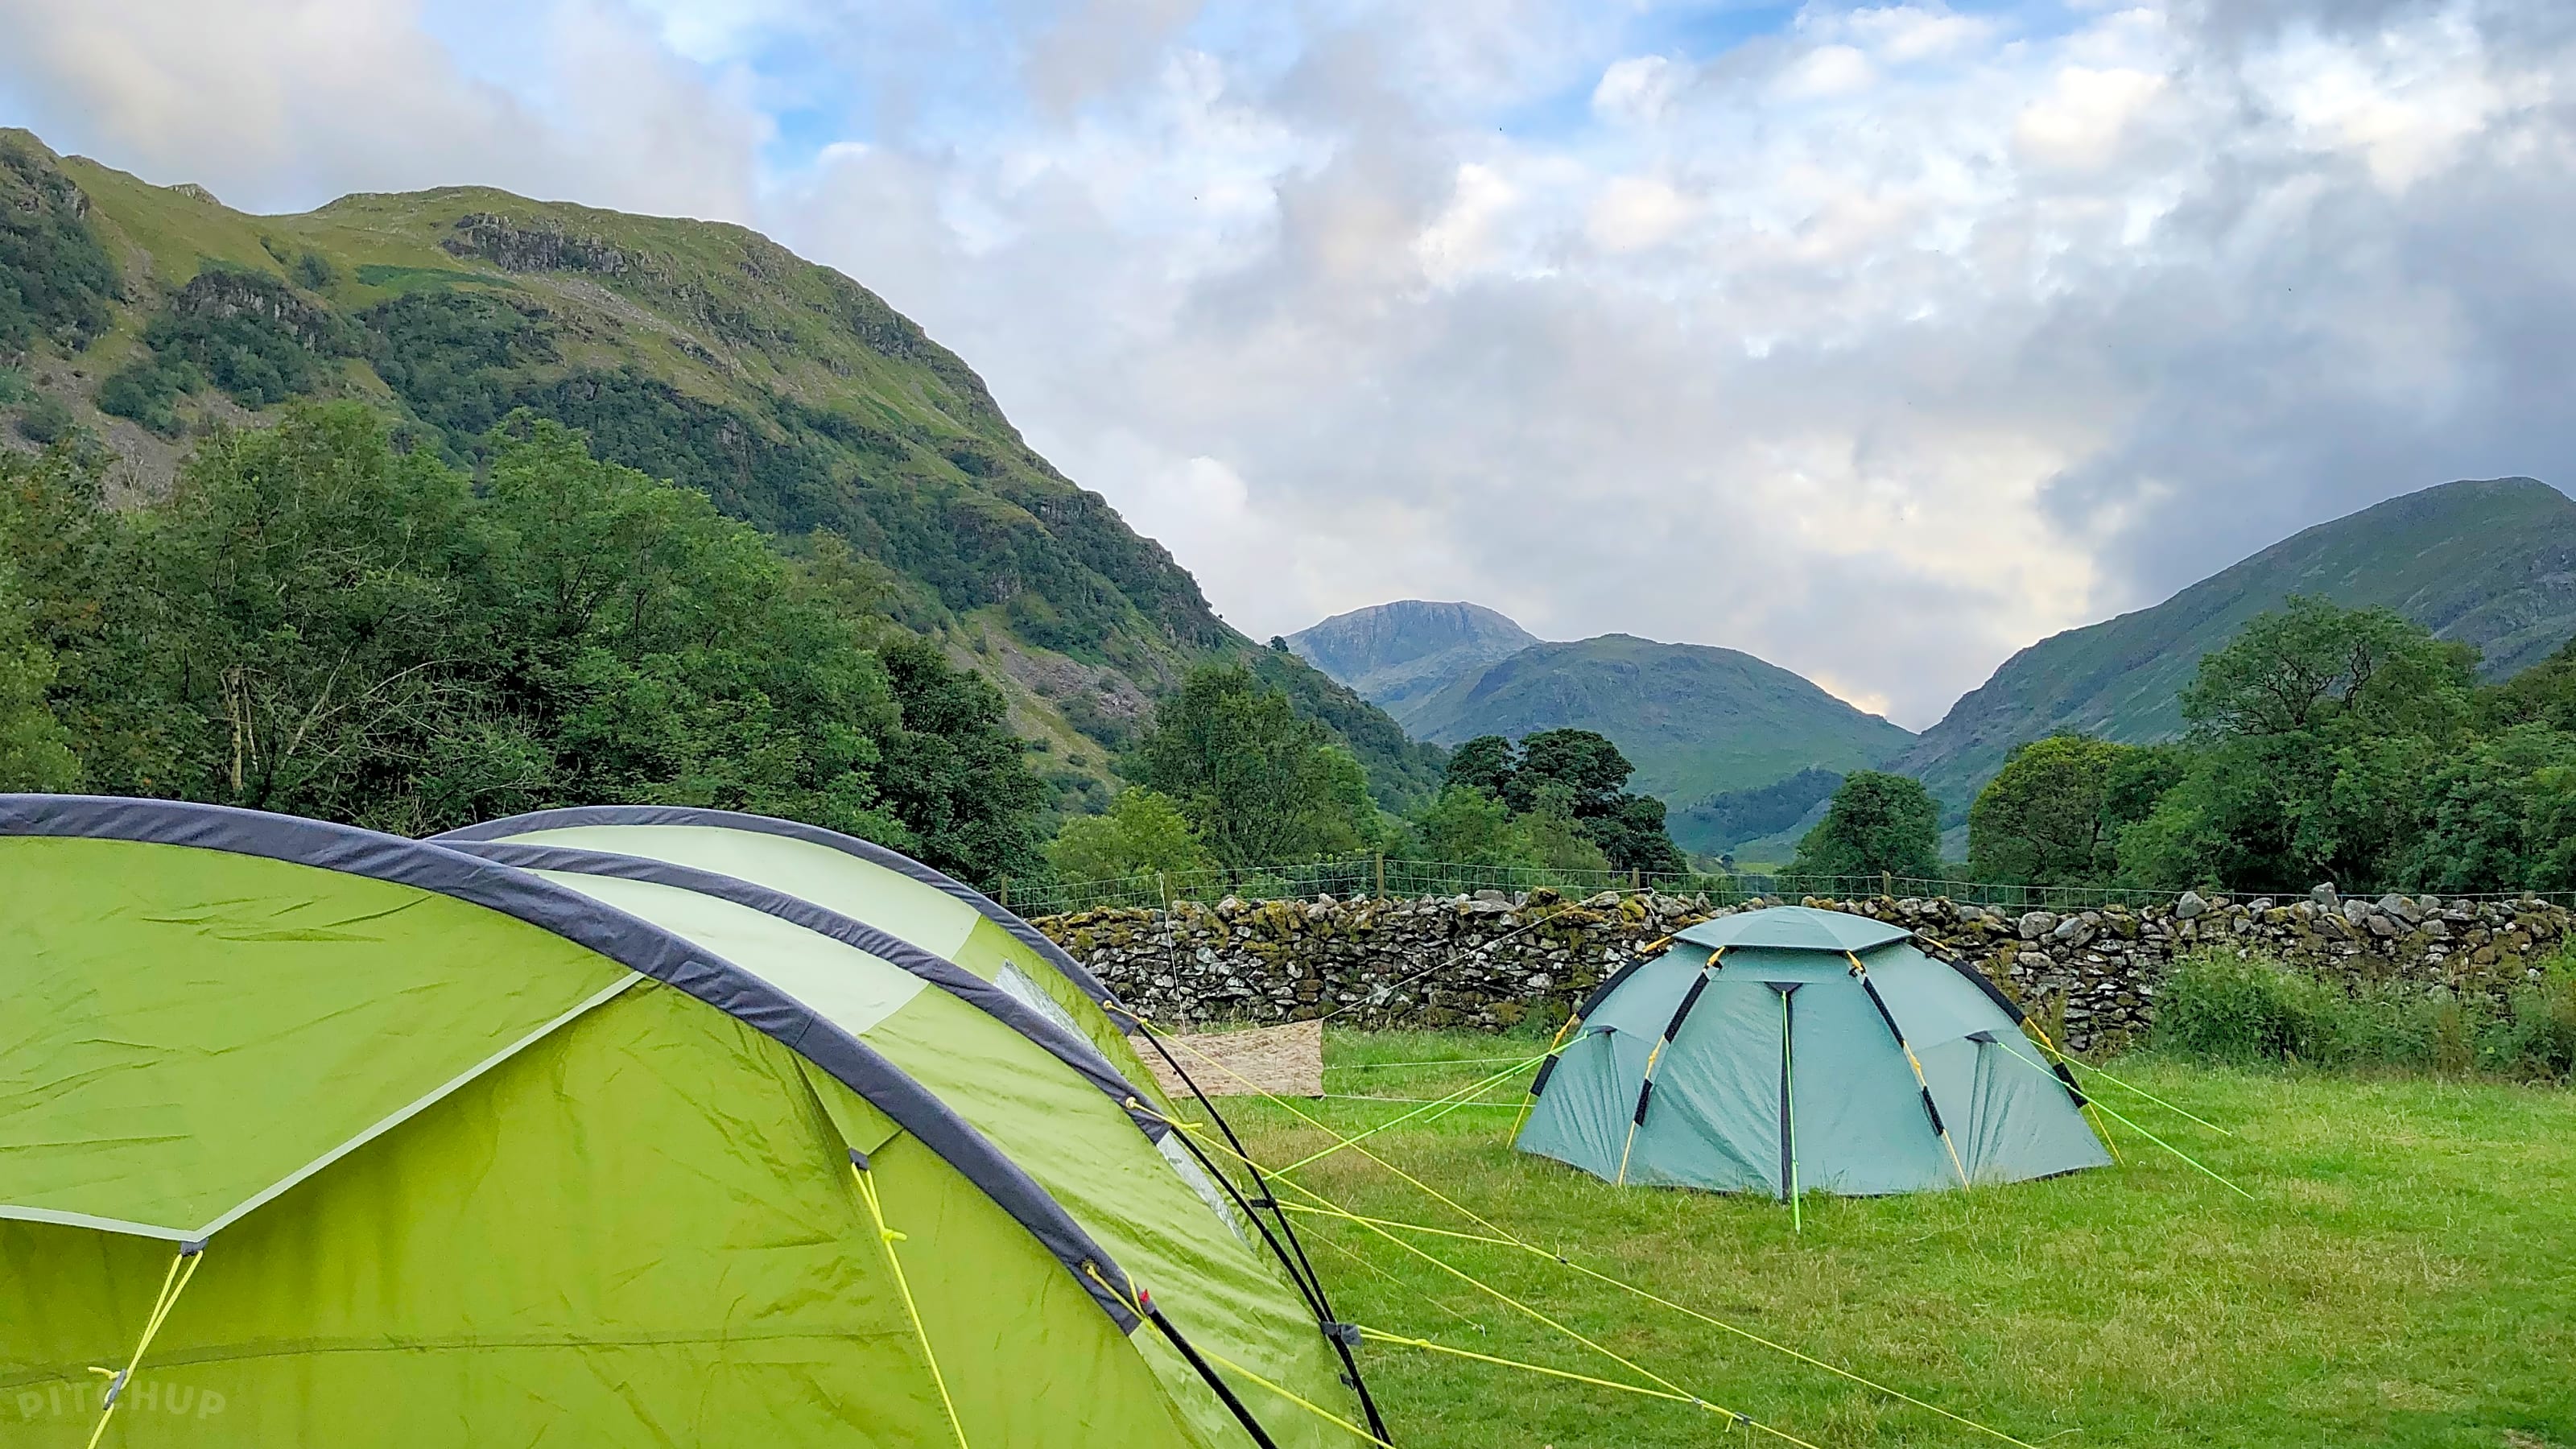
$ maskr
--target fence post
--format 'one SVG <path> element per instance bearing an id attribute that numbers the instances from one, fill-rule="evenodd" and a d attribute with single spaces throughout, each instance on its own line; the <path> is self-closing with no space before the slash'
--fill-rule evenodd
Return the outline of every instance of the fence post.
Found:
<path id="1" fill-rule="evenodd" d="M 1381 851 L 1374 854 L 1375 884 L 1374 899 L 1383 901 L 1386 897 L 1385 884 L 1385 854 Z"/>
<path id="2" fill-rule="evenodd" d="M 1167 873 L 1158 869 L 1155 874 L 1163 911 L 1168 919 L 1171 908 L 1171 897 Z"/>
<path id="3" fill-rule="evenodd" d="M 1009 903 L 1009 891 L 1010 881 L 1008 875 L 1003 875 L 998 882 L 998 896 L 997 903 L 1007 908 Z"/>
<path id="4" fill-rule="evenodd" d="M 1633 892 L 1641 888 L 1642 882 L 1642 869 L 1632 867 L 1631 874 L 1631 891 Z"/>
<path id="5" fill-rule="evenodd" d="M 1881 877 L 1882 896 L 1893 899 L 1892 878 L 1892 872 L 1882 870 Z"/>

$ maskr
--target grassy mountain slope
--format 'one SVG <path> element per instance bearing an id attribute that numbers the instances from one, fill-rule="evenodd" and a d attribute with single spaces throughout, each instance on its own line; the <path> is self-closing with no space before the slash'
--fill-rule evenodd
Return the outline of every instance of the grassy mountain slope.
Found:
<path id="1" fill-rule="evenodd" d="M 1408 600 L 1373 606 L 1333 616 L 1284 640 L 1294 653 L 1404 721 L 1409 711 L 1456 679 L 1539 642 L 1508 617 L 1473 603 Z"/>
<path id="2" fill-rule="evenodd" d="M 1068 800 L 1099 799 L 1109 753 L 1130 743 L 1158 697 L 1196 660 L 1232 656 L 1292 670 L 1309 712 L 1350 715 L 1381 795 L 1412 796 L 1437 778 L 1437 767 L 1358 696 L 1291 660 L 1279 661 L 1219 621 L 1185 569 L 1027 446 L 973 370 L 864 287 L 738 226 L 616 213 L 476 188 L 349 196 L 301 216 L 247 216 L 194 187 L 157 187 L 84 158 L 59 158 L 26 132 L 0 131 L 0 301 L 0 355 L 28 409 L 65 411 L 119 453 L 124 486 L 146 493 L 162 485 L 197 435 L 305 396 L 366 397 L 411 422 L 421 442 L 469 462 L 489 427 L 522 406 L 587 431 L 603 456 L 697 487 L 795 549 L 848 549 L 848 586 L 997 678 Z M 11 442 L 60 429 L 20 424 Z"/>
<path id="3" fill-rule="evenodd" d="M 1412 711 L 1408 726 L 1426 738 L 1448 745 L 1485 733 L 1513 737 L 1548 728 L 1580 727 L 1609 736 L 1639 768 L 1633 787 L 1681 807 L 1715 793 L 1769 784 L 1810 766 L 1839 771 L 1868 766 L 1904 750 L 1915 736 L 1882 718 L 1862 712 L 1796 674 L 1738 651 L 1704 646 L 1667 644 L 1616 634 L 1577 642 L 1537 644 L 1450 684 Z"/>
<path id="4" fill-rule="evenodd" d="M 1963 811 L 2013 745 L 2070 728 L 2137 743 L 2172 737 L 2183 727 L 2175 696 L 2206 653 L 2223 645 L 2252 617 L 2294 593 L 2318 595 L 2347 606 L 2385 605 L 2427 626 L 2441 637 L 2480 645 L 2488 678 L 2504 677 L 2538 661 L 2576 633 L 2576 501 L 2531 478 L 2452 482 L 2409 494 L 2301 532 L 2145 610 L 2050 637 L 2015 654 L 1983 685 L 1962 698 L 1895 767 L 1923 778 L 1951 811 Z"/>

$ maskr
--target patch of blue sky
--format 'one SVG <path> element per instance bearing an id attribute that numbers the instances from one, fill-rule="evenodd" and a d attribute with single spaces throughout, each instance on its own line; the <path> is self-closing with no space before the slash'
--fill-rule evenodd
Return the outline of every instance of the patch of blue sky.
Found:
<path id="1" fill-rule="evenodd" d="M 1682 60 L 1701 61 L 1712 59 L 1749 41 L 1789 30 L 1803 6 L 1778 0 L 1692 0 L 1688 3 L 1642 7 L 1627 29 L 1628 54 L 1666 54 Z"/>
<path id="2" fill-rule="evenodd" d="M 442 47 L 460 75 L 522 97 L 550 88 L 553 19 L 547 8 L 500 0 L 447 0 L 423 7 L 417 19 L 421 29 Z"/>

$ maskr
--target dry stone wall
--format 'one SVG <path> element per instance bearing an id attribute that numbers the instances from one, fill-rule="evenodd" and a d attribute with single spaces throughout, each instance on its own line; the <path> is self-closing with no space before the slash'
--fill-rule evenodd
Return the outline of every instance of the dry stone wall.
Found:
<path id="1" fill-rule="evenodd" d="M 1169 911 L 1112 909 L 1047 918 L 1036 923 L 1147 1017 L 1180 1028 L 1332 1017 L 1351 1026 L 1505 1029 L 1531 1016 L 1556 1021 L 1606 976 L 1690 923 L 1779 901 L 1715 907 L 1704 897 L 1606 893 L 1578 901 L 1543 891 L 1420 899 L 1180 902 Z M 1951 958 L 1972 964 L 2080 1049 L 2143 1033 L 2151 1021 L 2157 987 L 2175 958 L 2204 947 L 2255 952 L 2344 979 L 2500 994 L 2533 978 L 2576 927 L 2567 908 L 2535 901 L 2475 901 L 2396 896 L 2344 899 L 2325 886 L 2302 898 L 2243 900 L 2187 893 L 2167 905 L 2011 913 L 1945 899 L 1805 901 L 1902 925 Z"/>

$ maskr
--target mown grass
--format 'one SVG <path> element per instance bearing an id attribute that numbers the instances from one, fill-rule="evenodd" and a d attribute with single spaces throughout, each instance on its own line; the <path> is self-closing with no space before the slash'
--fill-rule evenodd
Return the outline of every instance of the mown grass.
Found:
<path id="1" fill-rule="evenodd" d="M 2576 1447 L 2576 1091 L 2496 1083 L 2228 1068 L 2130 1056 L 2112 1070 L 2235 1133 L 2223 1137 L 2106 1089 L 2106 1101 L 2254 1194 L 2248 1200 L 2114 1125 L 2123 1166 L 2040 1182 L 1892 1199 L 1806 1199 L 1801 1234 L 1778 1203 L 1670 1190 L 1620 1189 L 1508 1147 L 1512 1111 L 1478 1107 L 1386 1130 L 1366 1146 L 1519 1237 L 2034 1444 Z M 1996 1444 L 2001 1442 L 1509 1248 L 1417 1238 L 1430 1252 L 1695 1394 L 1819 1446 Z M 1395 1346 L 1369 1345 L 1362 1362 L 1405 1449 L 1781 1443 L 1691 1408 Z M 1638 1376 L 1349 1222 L 1305 1216 L 1299 1225 L 1344 1318 L 1477 1351 L 1637 1382 Z M 1328 1036 L 1328 1090 L 1391 1097 L 1440 1097 L 1501 1066 L 1417 1068 L 1382 1063 L 1537 1054 L 1544 1042 L 1491 1036 L 1393 1033 Z M 1347 1150 L 1296 1171 L 1295 1180 L 1352 1212 L 1474 1232 L 1474 1225 Z M 1263 1161 L 1284 1164 L 1331 1146 L 1331 1136 L 1276 1105 L 1237 1098 L 1227 1114 Z M 1344 1134 L 1389 1121 L 1412 1107 L 1331 1097 L 1303 1108 Z"/>

